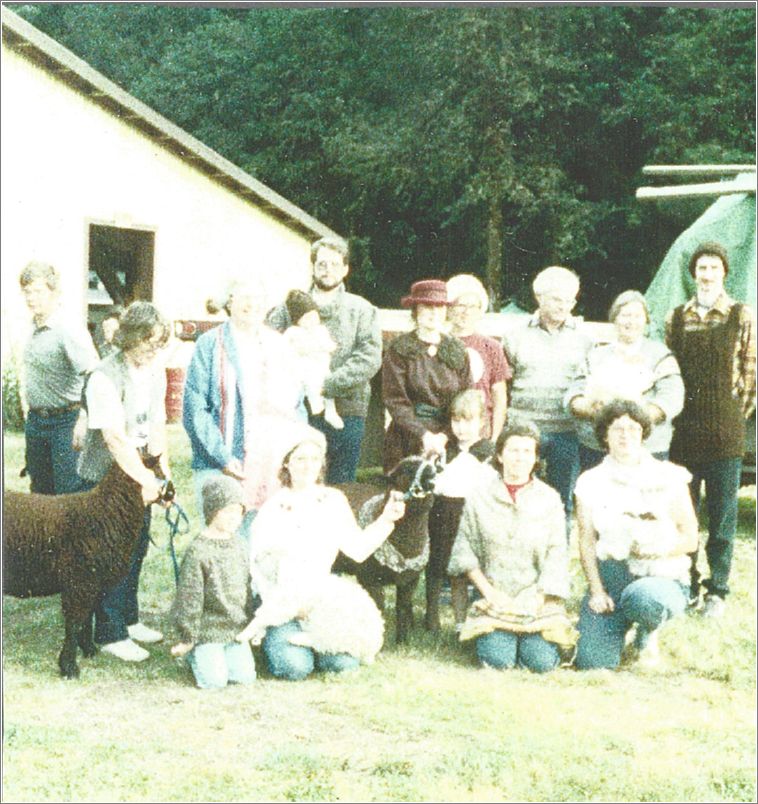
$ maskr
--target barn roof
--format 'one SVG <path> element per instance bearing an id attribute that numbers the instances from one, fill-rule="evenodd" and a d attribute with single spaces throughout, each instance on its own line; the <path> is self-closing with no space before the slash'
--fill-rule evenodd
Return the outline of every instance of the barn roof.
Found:
<path id="1" fill-rule="evenodd" d="M 88 98 L 94 103 L 133 127 L 212 179 L 302 234 L 310 236 L 333 236 L 335 232 L 204 144 L 108 79 L 70 51 L 7 8 L 2 6 L 2 38 L 6 45 Z"/>

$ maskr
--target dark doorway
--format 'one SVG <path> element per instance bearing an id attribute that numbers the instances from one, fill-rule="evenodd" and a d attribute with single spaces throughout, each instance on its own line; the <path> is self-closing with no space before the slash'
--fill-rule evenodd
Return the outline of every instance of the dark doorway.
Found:
<path id="1" fill-rule="evenodd" d="M 89 228 L 89 292 L 88 305 L 91 309 L 116 304 L 124 306 L 136 300 L 152 301 L 155 232 L 149 231 L 91 224 Z"/>

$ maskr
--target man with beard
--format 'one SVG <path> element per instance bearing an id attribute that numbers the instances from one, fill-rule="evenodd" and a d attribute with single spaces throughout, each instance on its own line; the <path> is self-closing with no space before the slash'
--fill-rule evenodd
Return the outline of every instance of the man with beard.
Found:
<path id="1" fill-rule="evenodd" d="M 309 417 L 310 423 L 324 434 L 327 440 L 327 484 L 354 481 L 359 459 L 370 395 L 370 380 L 381 367 L 382 341 L 377 309 L 363 298 L 346 291 L 344 281 L 349 271 L 348 242 L 336 237 L 325 237 L 314 242 L 311 248 L 312 284 L 309 293 L 317 305 L 320 318 L 337 346 L 332 355 L 330 370 L 323 387 L 323 396 L 335 400 L 337 412 L 344 421 L 344 428 L 336 429 L 324 420 L 323 414 Z M 282 331 L 292 323 L 285 305 L 280 305 L 270 312 L 267 319 L 270 326 Z"/>

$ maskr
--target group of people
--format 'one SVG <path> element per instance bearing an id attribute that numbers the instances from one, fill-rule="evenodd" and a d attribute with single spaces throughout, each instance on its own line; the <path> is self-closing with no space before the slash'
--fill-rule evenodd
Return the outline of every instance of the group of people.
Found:
<path id="1" fill-rule="evenodd" d="M 405 511 L 400 495 L 391 494 L 376 520 L 361 528 L 337 484 L 355 480 L 373 377 L 381 370 L 382 396 L 389 418 L 383 445 L 385 471 L 410 454 L 445 457 L 429 519 L 431 563 L 449 574 L 456 629 L 486 666 L 551 671 L 572 648 L 577 668 L 616 668 L 629 654 L 651 664 L 658 660 L 658 630 L 667 620 L 700 603 L 697 519 L 701 482 L 705 481 L 709 517 L 702 615 L 718 618 L 725 608 L 734 537 L 745 423 L 755 406 L 755 336 L 753 311 L 725 294 L 729 258 L 719 243 L 702 244 L 688 265 L 697 290 L 692 300 L 670 312 L 664 344 L 646 337 L 649 310 L 637 291 L 622 292 L 610 309 L 613 337 L 594 342 L 573 312 L 581 281 L 572 270 L 555 266 L 541 271 L 532 283 L 538 310 L 511 326 L 501 342 L 477 332 L 489 300 L 480 280 L 468 275 L 415 282 L 400 304 L 412 312 L 412 329 L 383 344 L 376 307 L 344 288 L 349 266 L 347 243 L 324 237 L 311 248 L 312 285 L 269 311 L 263 284 L 241 277 L 209 303 L 209 311 L 226 310 L 228 321 L 198 337 L 186 376 L 183 409 L 198 500 L 207 525 L 185 553 L 172 617 L 179 639 L 171 653 L 187 657 L 199 687 L 217 687 L 256 678 L 250 643 L 260 643 L 269 669 L 276 678 L 301 679 L 316 671 L 340 672 L 372 660 L 382 644 L 383 618 L 359 585 L 330 571 L 339 550 L 361 562 L 383 543 Z M 67 493 L 95 484 L 114 460 L 142 486 L 145 501 L 156 499 L 156 478 L 142 466 L 141 454 L 160 454 L 166 477 L 165 377 L 155 357 L 168 340 L 169 325 L 150 302 L 134 302 L 123 311 L 113 341 L 117 349 L 99 362 L 88 337 L 56 322 L 57 275 L 51 267 L 32 262 L 21 275 L 21 286 L 35 323 L 24 354 L 27 466 L 34 492 Z M 96 612 L 96 639 L 108 653 L 130 662 L 148 658 L 144 645 L 163 635 L 139 622 L 137 590 L 150 524 L 149 506 L 128 577 L 105 595 Z M 565 606 L 569 592 L 568 537 L 575 512 L 581 563 L 588 585 L 576 630 Z M 439 581 L 427 574 L 427 601 L 439 595 Z"/>

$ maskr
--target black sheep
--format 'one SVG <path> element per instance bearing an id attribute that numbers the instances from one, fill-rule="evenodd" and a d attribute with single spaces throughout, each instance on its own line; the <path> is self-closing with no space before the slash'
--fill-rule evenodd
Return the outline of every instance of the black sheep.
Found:
<path id="1" fill-rule="evenodd" d="M 389 486 L 384 494 L 371 483 L 345 483 L 337 486 L 345 493 L 356 516 L 364 526 L 377 517 L 386 503 L 390 490 L 401 490 L 406 496 L 406 510 L 404 516 L 396 522 L 392 533 L 381 547 L 360 564 L 339 553 L 332 570 L 354 575 L 383 612 L 384 585 L 396 586 L 396 642 L 406 642 L 413 622 L 412 597 L 428 558 L 428 519 L 433 499 L 434 479 L 441 467 L 435 462 L 429 462 L 417 456 L 403 458 L 385 479 Z"/>
<path id="2" fill-rule="evenodd" d="M 96 653 L 92 630 L 93 609 L 101 595 L 127 574 L 132 553 L 142 528 L 145 508 L 140 485 L 130 477 L 114 462 L 100 483 L 90 491 L 55 496 L 32 493 L 3 492 L 3 593 L 22 598 L 60 594 L 65 627 L 65 637 L 59 659 L 60 673 L 67 678 L 78 678 L 77 643 L 87 658 Z M 159 478 L 163 477 L 158 457 L 144 458 L 145 465 Z M 173 486 L 169 486 L 162 499 L 173 498 Z"/>

